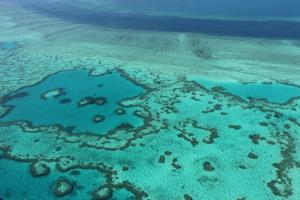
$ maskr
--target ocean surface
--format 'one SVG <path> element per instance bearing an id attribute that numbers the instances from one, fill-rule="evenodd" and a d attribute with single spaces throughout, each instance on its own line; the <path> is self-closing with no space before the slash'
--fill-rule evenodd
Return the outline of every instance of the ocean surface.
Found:
<path id="1" fill-rule="evenodd" d="M 162 1 L 126 0 L 2 0 L 0 4 L 0 200 L 140 200 L 300 200 L 300 1 L 260 0 L 200 0 L 166 0 Z"/>
<path id="2" fill-rule="evenodd" d="M 222 2 L 212 1 L 196 1 L 192 0 L 183 3 L 180 1 L 166 1 L 162 2 L 158 1 L 146 2 L 133 0 L 117 1 L 111 1 L 112 7 L 118 7 L 118 9 L 101 9 L 87 8 L 65 1 L 57 3 L 57 1 L 42 1 L 31 0 L 26 2 L 20 1 L 24 6 L 36 12 L 40 12 L 47 15 L 64 19 L 77 23 L 84 23 L 98 25 L 111 28 L 153 31 L 179 32 L 202 33 L 223 36 L 256 37 L 294 39 L 300 39 L 300 21 L 289 21 L 288 19 L 299 18 L 299 9 L 300 5 L 299 1 L 293 0 L 287 4 L 278 0 L 270 2 L 227 0 Z M 100 4 L 107 1 L 101 1 L 97 3 Z M 86 4 L 83 1 L 79 3 Z"/>

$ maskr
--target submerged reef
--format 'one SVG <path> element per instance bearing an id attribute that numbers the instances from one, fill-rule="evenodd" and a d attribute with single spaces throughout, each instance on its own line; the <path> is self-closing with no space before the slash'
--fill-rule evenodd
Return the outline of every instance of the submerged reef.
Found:
<path id="1" fill-rule="evenodd" d="M 300 167 L 298 142 L 300 129 L 300 98 L 294 98 L 283 104 L 272 103 L 258 99 L 246 100 L 236 95 L 216 89 L 207 89 L 199 83 L 177 75 L 166 75 L 140 69 L 111 67 L 98 74 L 89 69 L 77 69 L 52 73 L 35 83 L 19 88 L 6 94 L 1 98 L 0 137 L 1 162 L 6 163 L 3 168 L 17 170 L 18 166 L 26 168 L 28 182 L 43 180 L 50 190 L 46 199 L 60 198 L 65 199 L 182 199 L 186 200 L 197 199 L 297 199 L 299 192 L 297 188 Z M 6 198 L 9 191 L 14 191 L 10 199 L 17 199 L 18 189 L 0 187 L 0 196 Z M 0 174 L 0 178 L 8 178 L 10 174 Z M 11 181 L 10 188 L 21 183 Z"/>
<path id="2" fill-rule="evenodd" d="M 72 192 L 73 190 L 73 184 L 68 180 L 64 178 L 62 178 L 58 180 L 54 183 L 53 190 L 54 194 L 58 197 L 62 197 Z"/>

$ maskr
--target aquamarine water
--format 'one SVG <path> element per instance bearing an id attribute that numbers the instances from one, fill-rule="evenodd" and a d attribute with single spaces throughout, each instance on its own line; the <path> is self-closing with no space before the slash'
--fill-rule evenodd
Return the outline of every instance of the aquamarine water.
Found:
<path id="1" fill-rule="evenodd" d="M 9 50 L 11 50 L 17 48 L 17 46 L 18 46 L 16 42 L 10 42 L 12 41 L 8 42 L 3 42 L 1 43 L 0 41 L 0 49 Z"/>
<path id="2" fill-rule="evenodd" d="M 293 98 L 300 96 L 300 88 L 296 86 L 289 85 L 277 83 L 251 83 L 229 82 L 222 82 L 205 79 L 197 79 L 196 81 L 208 89 L 219 87 L 224 88 L 224 92 L 228 92 L 234 95 L 236 95 L 246 100 L 250 98 L 265 99 L 270 102 L 277 103 L 284 103 Z"/>
<path id="3" fill-rule="evenodd" d="M 300 70 L 300 22 L 299 1 L 261 0 L 200 0 L 154 0 L 150 1 L 138 0 L 1 0 L 0 5 L 0 200 L 300 200 Z"/>
<path id="4" fill-rule="evenodd" d="M 6 199 L 27 199 L 38 200 L 42 199 L 49 200 L 56 199 L 52 192 L 53 183 L 59 178 L 66 178 L 72 181 L 76 182 L 72 195 L 63 197 L 62 199 L 70 200 L 76 198 L 84 199 L 88 199 L 91 192 L 98 187 L 105 183 L 106 178 L 95 170 L 83 170 L 85 171 L 72 170 L 68 172 L 62 173 L 56 170 L 53 164 L 51 166 L 51 172 L 49 176 L 40 178 L 36 177 L 32 177 L 30 173 L 30 165 L 27 163 L 19 163 L 1 158 L 0 161 L 0 179 L 2 184 L 0 186 L 0 192 L 1 198 Z M 17 185 L 19 187 L 14 187 Z"/>
<path id="5" fill-rule="evenodd" d="M 33 126 L 43 126 L 58 125 L 64 128 L 71 128 L 73 133 L 92 133 L 103 134 L 122 124 L 129 124 L 135 127 L 143 125 L 143 119 L 136 116 L 133 113 L 140 108 L 136 107 L 127 108 L 121 105 L 121 101 L 126 99 L 135 97 L 144 93 L 144 89 L 127 80 L 116 72 L 109 73 L 101 76 L 90 76 L 88 70 L 79 70 L 77 71 L 69 71 L 61 72 L 51 75 L 41 82 L 29 87 L 23 88 L 10 95 L 25 94 L 24 96 L 11 99 L 5 102 L 4 106 L 10 107 L 10 111 L 5 116 L 0 119 L 1 123 L 17 121 L 23 121 L 28 122 Z M 103 104 L 91 103 L 81 106 L 79 105 L 81 101 L 90 98 L 103 98 Z M 48 98 L 43 96 L 52 91 L 59 90 L 63 90 L 63 94 L 54 95 Z M 102 116 L 104 121 L 96 122 L 93 120 L 97 116 Z M 119 115 L 115 112 L 120 108 L 124 110 L 124 114 Z"/>

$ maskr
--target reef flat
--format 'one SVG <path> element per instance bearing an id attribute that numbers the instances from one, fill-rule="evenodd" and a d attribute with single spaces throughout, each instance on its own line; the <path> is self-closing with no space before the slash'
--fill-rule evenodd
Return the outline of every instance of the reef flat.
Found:
<path id="1" fill-rule="evenodd" d="M 1 3 L 0 66 L 0 199 L 9 200 L 101 199 L 119 200 L 134 199 L 158 200 L 162 199 L 195 200 L 201 199 L 210 200 L 228 199 L 241 200 L 298 200 L 300 196 L 300 134 L 299 56 L 300 49 L 299 40 L 279 40 L 227 38 L 179 33 L 136 32 L 128 30 L 120 31 L 71 23 L 34 13 L 11 4 Z M 15 34 L 21 30 L 23 34 Z"/>
<path id="2" fill-rule="evenodd" d="M 246 101 L 238 96 L 218 90 L 204 88 L 201 84 L 176 74 L 168 76 L 142 69 L 106 67 L 102 66 L 103 71 L 96 75 L 85 75 L 97 73 L 92 66 L 89 72 L 78 69 L 74 71 L 62 72 L 47 77 L 41 82 L 18 90 L 18 92 L 27 92 L 28 96 L 14 97 L 15 91 L 7 94 L 13 98 L 1 102 L 4 112 L 1 122 L 0 135 L 1 140 L 0 147 L 3 153 L 1 161 L 13 166 L 22 171 L 24 167 L 35 177 L 37 173 L 55 190 L 55 182 L 65 180 L 73 188 L 61 196 L 74 198 L 84 194 L 96 199 L 100 196 L 122 195 L 118 199 L 126 199 L 127 194 L 135 199 L 200 199 L 204 196 L 208 199 L 253 199 L 259 196 L 263 199 L 295 199 L 300 194 L 296 187 L 299 176 L 299 156 L 297 144 L 299 136 L 299 101 L 296 97 L 285 104 L 277 104 L 258 100 Z M 35 92 L 39 91 L 36 96 L 40 97 L 47 89 L 47 81 L 52 81 L 50 85 L 54 88 L 64 87 L 56 76 L 67 76 L 69 72 L 73 75 L 63 79 L 65 84 L 71 83 L 63 90 L 67 93 L 51 100 L 58 101 L 51 110 L 60 109 L 62 113 L 69 113 L 63 107 L 69 105 L 58 103 L 61 99 L 68 97 L 75 101 L 69 88 L 73 81 L 80 81 L 82 85 L 91 83 L 95 84 L 94 79 L 103 84 L 101 77 L 112 76 L 116 73 L 120 73 L 132 83 L 144 88 L 146 92 L 120 102 L 126 108 L 140 107 L 140 111 L 134 114 L 143 119 L 143 124 L 135 128 L 119 128 L 96 135 L 92 129 L 84 134 L 75 134 L 70 130 L 47 123 L 47 118 L 43 118 L 44 124 L 35 123 L 33 118 L 28 118 L 29 123 L 17 118 L 8 119 L 15 109 L 21 109 L 27 98 Z M 81 189 L 80 185 L 84 185 L 87 181 L 63 174 L 79 173 L 84 175 L 95 170 L 99 175 L 99 181 L 95 180 L 95 186 L 87 186 Z M 26 109 L 32 112 L 46 115 L 51 111 L 38 108 L 40 103 L 26 104 Z M 14 200 L 23 191 L 7 188 L 0 195 Z M 75 124 L 79 125 L 76 117 L 68 117 Z M 5 107 L 14 104 L 15 107 L 9 112 Z M 60 196 L 57 192 L 48 192 L 52 195 Z M 84 83 L 79 80 L 83 72 Z M 31 117 L 29 114 L 16 116 Z M 103 110 L 98 110 L 99 114 L 103 114 Z M 37 181 L 41 178 L 35 178 L 31 181 Z M 104 125 L 98 124 L 100 129 Z M 157 187 L 165 189 L 159 191 Z M 57 115 L 54 119 L 60 119 Z M 115 91 L 110 89 L 111 94 Z"/>

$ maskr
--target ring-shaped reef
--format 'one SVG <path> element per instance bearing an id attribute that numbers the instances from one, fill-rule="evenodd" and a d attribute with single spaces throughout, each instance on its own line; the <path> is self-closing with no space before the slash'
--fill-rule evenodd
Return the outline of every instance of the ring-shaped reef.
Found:
<path id="1" fill-rule="evenodd" d="M 139 96 L 145 93 L 145 89 L 131 81 L 117 71 L 111 71 L 98 76 L 93 75 L 87 70 L 73 70 L 71 71 L 62 71 L 48 76 L 41 81 L 33 85 L 22 88 L 3 97 L 0 103 L 7 108 L 7 112 L 0 116 L 0 123 L 26 122 L 34 127 L 43 126 L 49 126 L 56 125 L 73 133 L 90 133 L 103 135 L 119 126 L 126 124 L 134 128 L 144 125 L 144 119 L 134 114 L 140 108 L 136 107 L 129 107 L 122 105 L 122 101 Z M 121 116 L 117 111 L 121 109 L 123 112 Z"/>

